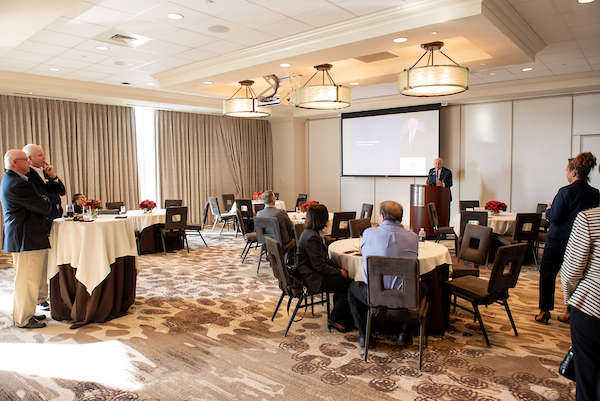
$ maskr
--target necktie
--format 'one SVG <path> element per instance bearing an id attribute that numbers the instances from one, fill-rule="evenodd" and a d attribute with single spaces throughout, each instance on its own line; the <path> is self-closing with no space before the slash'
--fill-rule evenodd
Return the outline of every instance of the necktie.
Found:
<path id="1" fill-rule="evenodd" d="M 436 170 L 436 183 L 437 181 L 438 179 L 439 181 L 439 170 Z"/>

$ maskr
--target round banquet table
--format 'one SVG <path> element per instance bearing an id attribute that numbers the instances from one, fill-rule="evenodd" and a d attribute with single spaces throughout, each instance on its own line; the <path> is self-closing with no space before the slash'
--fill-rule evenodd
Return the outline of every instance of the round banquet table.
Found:
<path id="1" fill-rule="evenodd" d="M 166 209 L 159 209 L 155 208 L 149 213 L 145 213 L 141 210 L 131 210 L 127 211 L 127 216 L 130 220 L 133 226 L 134 230 L 141 232 L 146 228 L 158 224 L 164 224 L 166 217 Z"/>
<path id="2" fill-rule="evenodd" d="M 363 257 L 359 256 L 360 242 L 361 238 L 352 238 L 332 242 L 329 247 L 328 252 L 331 260 L 348 271 L 348 275 L 356 281 L 364 281 L 363 268 Z M 418 258 L 421 276 L 433 270 L 438 266 L 445 264 L 452 265 L 452 260 L 447 247 L 438 243 L 430 242 L 419 242 Z M 347 251 L 353 251 L 348 254 Z"/>
<path id="3" fill-rule="evenodd" d="M 306 212 L 288 212 L 288 216 L 293 223 L 296 224 L 305 224 Z M 328 221 L 326 226 L 323 231 L 324 231 L 325 235 L 331 235 L 333 221 L 333 217 L 334 213 L 329 213 Z"/>
<path id="4" fill-rule="evenodd" d="M 49 239 L 51 246 L 48 252 L 48 277 L 50 282 L 51 316 L 56 320 L 73 320 L 72 328 L 76 328 L 92 322 L 104 322 L 125 314 L 134 301 L 137 269 L 137 249 L 133 226 L 130 219 L 112 215 L 101 217 L 91 221 L 66 221 L 62 219 L 54 219 Z"/>
<path id="5" fill-rule="evenodd" d="M 499 235 L 505 235 L 513 233 L 517 213 L 501 212 L 497 215 L 492 215 L 488 210 L 488 226 L 492 228 L 493 232 Z M 460 213 L 455 216 L 453 221 L 454 225 L 455 232 L 459 235 L 460 231 L 461 218 Z"/>

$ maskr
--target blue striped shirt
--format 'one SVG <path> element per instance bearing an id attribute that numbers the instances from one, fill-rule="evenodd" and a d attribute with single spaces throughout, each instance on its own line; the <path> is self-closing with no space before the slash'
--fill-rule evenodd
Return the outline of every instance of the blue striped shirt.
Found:
<path id="1" fill-rule="evenodd" d="M 568 242 L 561 270 L 561 279 L 566 304 L 572 306 L 593 317 L 600 318 L 600 206 L 579 213 L 575 219 Z"/>

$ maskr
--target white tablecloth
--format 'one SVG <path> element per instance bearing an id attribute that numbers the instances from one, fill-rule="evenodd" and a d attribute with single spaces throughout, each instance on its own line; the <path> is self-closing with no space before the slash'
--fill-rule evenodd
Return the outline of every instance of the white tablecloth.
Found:
<path id="1" fill-rule="evenodd" d="M 357 256 L 360 248 L 360 241 L 363 239 L 355 238 L 350 239 L 339 240 L 330 244 L 328 252 L 330 259 L 348 271 L 349 277 L 357 281 L 364 281 L 363 268 L 363 256 Z M 435 269 L 439 265 L 446 264 L 450 265 L 450 274 L 452 271 L 452 260 L 448 248 L 438 243 L 426 241 L 427 242 L 419 242 L 418 258 L 421 276 Z M 351 253 L 345 253 L 350 250 L 355 251 Z"/>
<path id="2" fill-rule="evenodd" d="M 127 216 L 129 220 L 131 220 L 134 230 L 141 232 L 145 228 L 157 224 L 164 224 L 166 220 L 166 209 L 159 209 L 155 208 L 151 213 L 145 213 L 141 210 L 133 210 L 127 211 Z"/>
<path id="3" fill-rule="evenodd" d="M 303 224 L 305 223 L 306 213 L 304 212 L 288 212 L 288 216 L 293 223 L 296 224 Z M 334 213 L 329 213 L 329 216 L 327 224 L 323 231 L 324 231 L 325 235 L 330 235 L 332 230 L 333 217 Z"/>
<path id="4" fill-rule="evenodd" d="M 275 208 L 280 209 L 285 211 L 286 209 L 286 205 L 284 201 L 282 200 L 276 200 L 275 204 Z M 263 202 L 259 200 L 252 200 L 252 204 L 262 204 Z"/>
<path id="5" fill-rule="evenodd" d="M 500 235 L 505 235 L 510 234 L 514 231 L 514 227 L 516 219 L 516 213 L 502 212 L 498 215 L 493 215 L 488 212 L 488 226 L 492 228 L 493 232 Z M 453 221 L 455 231 L 459 236 L 460 232 L 460 226 L 461 222 L 460 213 L 455 216 Z"/>
<path id="6" fill-rule="evenodd" d="M 112 216 L 103 216 L 90 222 L 65 221 L 61 219 L 54 220 L 49 238 L 51 246 L 48 253 L 48 280 L 58 274 L 60 265 L 69 264 L 77 271 L 75 276 L 86 288 L 87 292 L 91 294 L 94 288 L 104 280 L 110 273 L 110 265 L 114 263 L 118 257 L 135 256 L 137 269 L 137 249 L 133 226 L 130 218 L 116 218 Z"/>

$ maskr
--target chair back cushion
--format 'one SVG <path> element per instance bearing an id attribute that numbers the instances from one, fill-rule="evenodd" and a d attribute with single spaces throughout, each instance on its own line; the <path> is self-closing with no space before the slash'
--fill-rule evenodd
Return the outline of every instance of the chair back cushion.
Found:
<path id="1" fill-rule="evenodd" d="M 98 212 L 99 215 L 117 215 L 119 214 L 119 210 L 117 209 L 99 209 Z"/>
<path id="2" fill-rule="evenodd" d="M 233 194 L 223 194 L 222 197 L 224 212 L 229 212 L 231 209 L 235 200 L 235 198 Z"/>
<path id="3" fill-rule="evenodd" d="M 207 223 L 210 204 L 209 202 L 206 202 L 203 209 L 202 218 L 202 225 L 206 225 Z"/>
<path id="4" fill-rule="evenodd" d="M 269 259 L 274 276 L 278 279 L 280 289 L 287 295 L 292 297 L 296 297 L 303 293 L 303 287 L 301 281 L 298 277 L 290 276 L 288 268 L 284 261 L 283 249 L 281 244 L 272 238 L 268 237 L 265 237 L 265 243 Z"/>
<path id="5" fill-rule="evenodd" d="M 170 231 L 176 231 L 185 230 L 187 223 L 187 207 L 177 206 L 166 208 L 165 230 Z"/>
<path id="6" fill-rule="evenodd" d="M 274 217 L 254 217 L 254 223 L 255 229 L 257 236 L 257 242 L 265 244 L 265 238 L 268 236 L 274 239 L 278 242 L 283 245 L 280 230 L 278 219 Z"/>
<path id="7" fill-rule="evenodd" d="M 307 202 L 308 195 L 306 194 L 299 194 L 296 203 L 296 208 L 300 207 L 301 205 Z"/>
<path id="8" fill-rule="evenodd" d="M 254 207 L 254 214 L 255 214 L 264 209 L 265 207 L 264 203 L 257 203 L 253 205 Z"/>
<path id="9" fill-rule="evenodd" d="M 368 301 L 370 307 L 385 307 L 393 309 L 398 309 L 403 308 L 412 311 L 417 311 L 420 305 L 419 264 L 417 258 L 388 257 L 378 256 L 367 256 L 367 263 Z M 384 276 L 397 276 L 397 281 L 402 283 L 399 289 L 388 289 L 384 288 Z"/>
<path id="10" fill-rule="evenodd" d="M 294 236 L 297 244 L 299 241 L 299 239 L 302 233 L 305 229 L 305 225 L 302 223 L 298 223 L 294 224 Z"/>
<path id="11" fill-rule="evenodd" d="M 474 224 L 473 222 L 477 221 L 479 226 L 488 226 L 488 212 L 461 211 L 460 213 L 461 216 L 460 219 L 460 236 L 463 237 L 466 225 L 470 223 L 470 224 Z"/>
<path id="12" fill-rule="evenodd" d="M 520 242 L 521 241 L 536 241 L 537 239 L 540 226 L 541 222 L 541 214 L 535 213 L 518 213 L 516 217 L 515 227 L 513 235 L 513 240 Z"/>
<path id="13" fill-rule="evenodd" d="M 468 207 L 469 208 L 473 208 L 481 206 L 479 200 L 466 200 L 464 201 L 459 201 L 459 211 L 466 211 Z"/>
<path id="14" fill-rule="evenodd" d="M 245 238 L 246 235 L 246 227 L 242 214 L 241 210 L 238 208 L 236 208 L 236 211 L 235 211 L 238 224 L 238 226 Z"/>
<path id="15" fill-rule="evenodd" d="M 351 238 L 359 238 L 362 234 L 365 229 L 371 227 L 371 222 L 369 218 L 361 218 L 359 219 L 352 219 L 348 221 L 350 234 Z"/>
<path id="16" fill-rule="evenodd" d="M 332 226 L 331 237 L 334 238 L 349 238 L 350 236 L 348 221 L 356 218 L 356 211 L 350 212 L 342 212 L 334 213 Z"/>
<path id="17" fill-rule="evenodd" d="M 165 199 L 164 202 L 164 208 L 166 209 L 173 206 L 182 206 L 182 200 L 180 199 Z"/>
<path id="18" fill-rule="evenodd" d="M 215 218 L 220 218 L 220 211 L 218 201 L 216 197 L 208 197 L 211 210 L 212 213 Z"/>
<path id="19" fill-rule="evenodd" d="M 430 222 L 435 231 L 439 226 L 439 221 L 436 208 L 435 203 L 431 202 L 427 204 L 427 206 Z"/>
<path id="20" fill-rule="evenodd" d="M 520 271 L 527 249 L 527 244 L 522 243 L 505 246 L 499 248 L 494 261 L 494 265 L 491 273 L 488 288 L 488 293 L 493 295 L 502 293 L 507 289 L 515 287 L 517 282 Z"/>
<path id="21" fill-rule="evenodd" d="M 106 209 L 110 209 L 111 210 L 113 209 L 120 210 L 121 206 L 124 206 L 124 202 L 120 201 L 116 202 L 106 202 Z"/>
<path id="22" fill-rule="evenodd" d="M 486 263 L 492 238 L 492 228 L 488 226 L 467 224 L 464 233 L 458 258 L 480 265 L 485 265 Z M 486 222 L 487 220 L 487 213 L 483 212 L 486 216 Z"/>
<path id="23" fill-rule="evenodd" d="M 359 217 L 360 218 L 366 218 L 370 220 L 372 216 L 373 208 L 373 204 L 369 204 L 363 203 Z"/>

